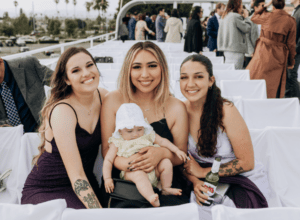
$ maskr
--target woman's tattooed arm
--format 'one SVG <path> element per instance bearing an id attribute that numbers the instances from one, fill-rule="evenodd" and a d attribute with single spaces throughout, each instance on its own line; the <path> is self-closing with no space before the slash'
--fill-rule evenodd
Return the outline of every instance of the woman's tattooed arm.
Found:
<path id="1" fill-rule="evenodd" d="M 240 164 L 238 159 L 235 159 L 227 163 L 221 165 L 219 171 L 219 175 L 224 177 L 229 176 L 234 176 L 241 173 L 246 172 Z"/>
<path id="2" fill-rule="evenodd" d="M 88 181 L 80 179 L 79 179 L 75 181 L 74 186 L 74 192 L 87 208 L 91 209 L 94 208 L 102 208 L 97 198 L 94 193 L 92 188 L 88 182 Z"/>

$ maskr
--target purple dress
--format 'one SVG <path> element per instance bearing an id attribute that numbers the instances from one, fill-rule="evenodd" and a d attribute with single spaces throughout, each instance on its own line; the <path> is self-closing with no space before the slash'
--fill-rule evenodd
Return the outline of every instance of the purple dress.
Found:
<path id="1" fill-rule="evenodd" d="M 21 201 L 21 204 L 36 204 L 56 199 L 65 199 L 67 203 L 67 208 L 84 209 L 85 207 L 74 192 L 58 149 L 54 137 L 51 142 L 52 148 L 52 153 L 44 152 L 38 160 L 38 166 L 34 166 L 31 172 L 28 176 L 23 189 Z M 79 125 L 77 115 L 74 109 L 68 103 L 58 103 L 61 104 L 67 104 L 74 110 L 77 120 L 77 124 L 75 129 L 76 139 L 82 162 L 85 173 L 98 199 L 100 199 L 101 195 L 99 185 L 93 172 L 95 160 L 96 160 L 101 142 L 100 125 L 100 117 L 93 133 L 89 133 Z M 51 116 L 52 111 L 50 114 L 49 121 Z M 100 100 L 101 102 L 101 97 L 99 93 Z M 52 110 L 55 108 L 55 105 Z"/>

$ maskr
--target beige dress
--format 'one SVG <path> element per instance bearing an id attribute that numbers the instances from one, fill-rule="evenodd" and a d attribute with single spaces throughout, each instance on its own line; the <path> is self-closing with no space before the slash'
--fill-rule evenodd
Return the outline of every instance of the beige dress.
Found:
<path id="1" fill-rule="evenodd" d="M 124 140 L 122 137 L 120 138 L 109 137 L 108 143 L 114 143 L 114 144 L 118 149 L 117 156 L 120 156 L 128 158 L 129 157 L 136 153 L 141 149 L 148 146 L 159 147 L 161 146 L 152 143 L 155 141 L 155 133 L 153 130 L 152 132 L 146 135 L 144 135 L 136 139 L 132 140 Z M 155 170 L 152 170 L 149 174 L 148 172 L 148 177 L 152 185 L 152 186 L 157 187 L 158 180 L 155 174 Z M 120 177 L 122 179 L 124 179 L 124 176 L 125 172 L 121 170 Z"/>
<path id="2" fill-rule="evenodd" d="M 145 26 L 147 26 L 147 23 L 145 21 L 141 20 L 142 21 L 138 21 L 136 24 L 136 27 L 135 40 L 145 40 Z"/>
<path id="3" fill-rule="evenodd" d="M 180 43 L 181 41 L 181 37 L 180 33 L 183 33 L 183 29 L 182 22 L 179 18 L 173 17 L 172 17 L 167 20 L 166 25 L 164 31 L 168 33 L 167 34 L 165 42 L 176 43 Z"/>

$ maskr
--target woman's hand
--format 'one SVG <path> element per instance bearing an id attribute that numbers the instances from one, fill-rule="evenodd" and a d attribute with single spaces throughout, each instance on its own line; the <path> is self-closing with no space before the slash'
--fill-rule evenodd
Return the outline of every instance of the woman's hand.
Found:
<path id="1" fill-rule="evenodd" d="M 185 164 L 184 162 L 184 168 L 186 173 L 194 176 L 198 178 L 205 178 L 205 177 L 207 173 L 206 169 L 201 167 L 189 153 L 190 160 L 187 160 Z"/>
<path id="2" fill-rule="evenodd" d="M 207 193 L 208 189 L 203 187 L 204 182 L 200 180 L 195 180 L 193 183 L 194 193 L 196 197 L 196 201 L 200 206 L 204 206 L 200 203 L 206 203 L 206 201 L 207 201 L 209 197 L 203 194 L 203 192 Z"/>
<path id="3" fill-rule="evenodd" d="M 139 152 L 140 156 L 136 159 L 130 162 L 129 166 L 129 170 L 131 171 L 142 170 L 147 173 L 151 172 L 158 164 L 163 158 L 162 150 L 164 150 L 163 148 L 155 147 L 144 147 L 146 148 L 142 148 Z"/>

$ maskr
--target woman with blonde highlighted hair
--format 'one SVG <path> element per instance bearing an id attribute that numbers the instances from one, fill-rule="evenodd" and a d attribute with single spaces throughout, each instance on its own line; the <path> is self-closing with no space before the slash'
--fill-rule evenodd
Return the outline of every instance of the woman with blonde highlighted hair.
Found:
<path id="1" fill-rule="evenodd" d="M 82 48 L 71 47 L 61 55 L 51 79 L 51 93 L 41 112 L 41 124 L 39 131 L 41 138 L 41 143 L 39 147 L 40 154 L 32 160 L 35 164 L 26 181 L 22 193 L 21 204 L 36 204 L 56 199 L 65 199 L 68 208 L 80 209 L 89 208 L 101 208 L 99 201 L 101 194 L 98 183 L 93 172 L 94 165 L 99 149 L 101 143 L 100 126 L 100 115 L 103 98 L 107 92 L 105 89 L 98 88 L 100 75 L 95 62 L 92 56 L 86 49 Z"/>
<path id="2" fill-rule="evenodd" d="M 152 42 L 147 41 L 137 43 L 130 48 L 125 58 L 118 80 L 118 89 L 109 93 L 105 98 L 103 104 L 101 118 L 102 152 L 103 158 L 107 154 L 109 146 L 108 141 L 115 129 L 116 112 L 123 103 L 136 103 L 142 110 L 145 117 L 158 135 L 169 140 L 182 151 L 187 152 L 188 124 L 187 112 L 183 103 L 171 95 L 169 89 L 169 74 L 166 59 L 160 48 Z M 163 158 L 169 158 L 174 166 L 181 165 L 182 161 L 173 153 L 167 149 L 151 147 L 145 147 L 134 155 L 128 158 L 116 157 L 114 164 L 113 178 L 119 178 L 119 170 L 130 172 L 141 170 L 147 173 L 151 172 Z M 159 199 L 161 206 L 177 205 L 189 202 L 188 197 L 183 190 L 183 196 L 161 195 Z M 144 207 L 143 203 L 128 201 L 111 204 L 111 207 L 125 208 L 126 207 Z M 178 168 L 173 169 L 173 182 L 172 187 L 181 188 L 180 180 L 180 174 Z"/>

